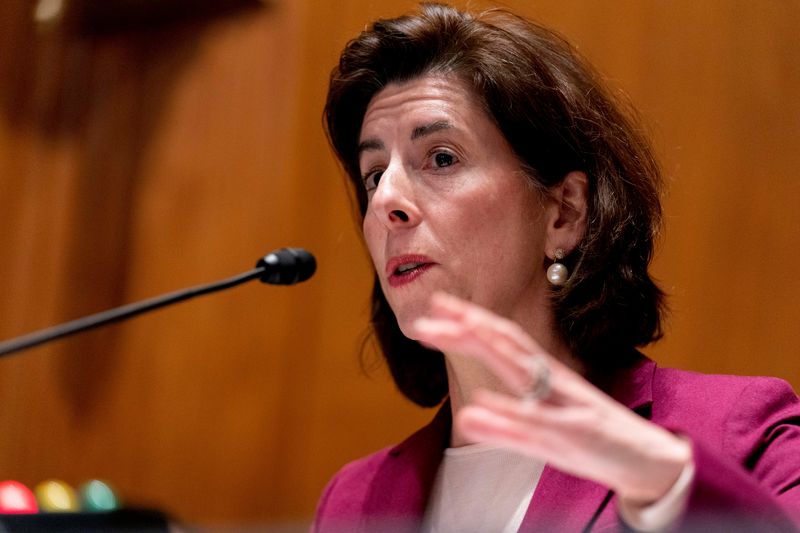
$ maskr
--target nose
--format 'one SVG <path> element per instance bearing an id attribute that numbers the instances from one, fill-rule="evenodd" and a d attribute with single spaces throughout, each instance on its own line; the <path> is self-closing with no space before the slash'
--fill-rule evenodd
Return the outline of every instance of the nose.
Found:
<path id="1" fill-rule="evenodd" d="M 414 199 L 414 188 L 413 183 L 406 171 L 399 165 L 390 165 L 383 173 L 369 202 L 368 211 L 378 218 L 385 226 L 395 228 L 410 227 L 419 223 L 420 213 Z"/>

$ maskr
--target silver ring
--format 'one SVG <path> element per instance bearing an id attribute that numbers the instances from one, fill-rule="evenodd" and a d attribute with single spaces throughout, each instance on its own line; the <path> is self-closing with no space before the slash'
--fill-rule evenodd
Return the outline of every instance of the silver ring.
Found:
<path id="1" fill-rule="evenodd" d="M 540 400 L 549 396 L 551 389 L 550 379 L 551 373 L 549 367 L 546 362 L 544 357 L 540 356 L 533 356 L 528 361 L 528 371 L 532 382 L 529 389 L 523 396 L 524 399 L 529 401 Z"/>

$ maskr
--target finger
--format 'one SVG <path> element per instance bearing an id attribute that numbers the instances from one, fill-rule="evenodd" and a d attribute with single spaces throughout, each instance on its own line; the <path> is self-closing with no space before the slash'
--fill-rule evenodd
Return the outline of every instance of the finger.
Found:
<path id="1" fill-rule="evenodd" d="M 448 344 L 447 348 L 457 353 L 465 353 L 478 357 L 517 394 L 523 395 L 535 386 L 539 377 L 536 371 L 541 365 L 533 365 L 533 357 L 545 362 L 551 378 L 551 399 L 557 401 L 559 396 L 570 397 L 576 402 L 591 402 L 594 388 L 579 375 L 544 351 L 518 324 L 495 314 L 479 306 L 443 292 L 437 292 L 431 299 L 431 316 L 443 319 L 448 319 L 461 323 L 470 336 L 469 342 L 459 343 L 459 339 L 455 336 L 439 341 Z M 465 342 L 468 335 L 464 333 Z"/>
<path id="2" fill-rule="evenodd" d="M 482 361 L 509 389 L 519 396 L 525 396 L 542 387 L 549 399 L 556 402 L 561 394 L 558 390 L 561 377 L 553 375 L 552 369 L 554 366 L 552 358 L 543 353 L 533 354 L 521 351 L 519 345 L 501 332 L 494 330 L 494 319 L 490 317 L 487 321 L 466 321 L 460 318 L 446 319 L 422 319 L 415 324 L 415 333 L 418 339 L 433 345 L 452 354 L 464 354 L 473 356 Z"/>
<path id="3" fill-rule="evenodd" d="M 443 292 L 437 292 L 431 298 L 429 309 L 432 317 L 457 319 L 469 324 L 478 324 L 491 323 L 495 329 L 509 340 L 517 345 L 520 350 L 531 353 L 543 351 L 541 347 L 516 323 L 493 313 L 475 304 Z"/>
<path id="4" fill-rule="evenodd" d="M 642 500 L 657 499 L 675 479 L 680 471 L 691 460 L 691 445 L 666 430 L 638 417 L 622 406 L 617 406 L 617 413 L 581 408 L 560 408 L 541 403 L 529 403 L 493 393 L 475 394 L 473 403 L 459 411 L 454 422 L 458 431 L 470 440 L 502 446 L 535 456 L 568 473 L 593 480 L 613 488 L 620 493 L 635 494 Z M 654 457 L 648 449 L 658 449 L 659 457 Z M 642 442 L 650 443 L 643 450 Z"/>
<path id="5" fill-rule="evenodd" d="M 470 404 L 493 412 L 506 418 L 541 427 L 559 428 L 565 416 L 565 410 L 551 402 L 546 403 L 525 398 L 521 399 L 487 390 L 482 389 L 474 392 L 470 400 Z"/>
<path id="6" fill-rule="evenodd" d="M 470 440 L 494 445 L 512 449 L 548 462 L 560 453 L 562 449 L 557 438 L 550 431 L 539 429 L 533 429 L 529 423 L 521 423 L 516 420 L 507 418 L 497 413 L 479 406 L 467 406 L 460 410 L 455 422 L 460 432 Z"/>
<path id="7" fill-rule="evenodd" d="M 487 343 L 501 339 L 515 349 L 503 352 L 510 354 L 518 353 L 517 362 L 521 371 L 526 372 L 530 371 L 529 355 L 543 356 L 551 369 L 557 372 L 573 373 L 567 366 L 551 356 L 517 323 L 496 314 L 482 307 L 443 292 L 437 292 L 431 297 L 430 308 L 431 318 L 447 318 L 459 321 L 472 330 Z"/>
<path id="8" fill-rule="evenodd" d="M 604 457 L 593 455 L 591 447 L 583 446 L 559 432 L 543 427 L 532 428 L 530 424 L 507 418 L 489 410 L 475 406 L 468 406 L 461 409 L 455 421 L 461 434 L 468 439 L 509 449 L 533 457 L 567 473 L 592 480 L 612 487 L 614 478 L 608 474 L 610 470 Z"/>
<path id="9" fill-rule="evenodd" d="M 535 353 L 544 354 L 540 346 L 515 323 L 488 311 L 478 306 L 444 293 L 436 293 L 431 300 L 431 313 L 434 318 L 449 319 L 459 322 L 486 346 L 497 348 L 481 353 L 487 355 L 497 355 L 509 358 L 508 362 L 517 367 L 517 371 L 524 376 L 521 383 L 529 384 L 530 367 L 529 363 L 530 355 Z"/>
<path id="10" fill-rule="evenodd" d="M 473 354 L 484 349 L 481 342 L 465 328 L 463 324 L 458 321 L 427 318 L 418 318 L 412 325 L 413 334 L 415 339 L 433 346 L 440 351 L 454 353 Z"/>
<path id="11" fill-rule="evenodd" d="M 477 357 L 511 389 L 521 395 L 530 389 L 532 380 L 521 359 L 526 355 L 519 354 L 516 346 L 502 337 L 495 337 L 482 331 L 486 326 L 465 324 L 461 321 L 442 319 L 418 319 L 414 324 L 414 333 L 419 340 L 432 344 L 441 350 L 453 354 L 464 354 Z"/>

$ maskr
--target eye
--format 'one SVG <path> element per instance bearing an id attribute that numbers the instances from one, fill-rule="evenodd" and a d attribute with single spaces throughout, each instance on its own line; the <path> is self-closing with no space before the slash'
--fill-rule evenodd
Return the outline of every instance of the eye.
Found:
<path id="1" fill-rule="evenodd" d="M 378 169 L 376 170 L 372 170 L 367 172 L 362 175 L 362 181 L 367 192 L 370 192 L 377 188 L 379 182 L 383 174 L 384 170 L 382 169 Z"/>
<path id="2" fill-rule="evenodd" d="M 449 153 L 445 152 L 439 152 L 434 155 L 434 159 L 436 167 L 446 167 L 455 164 L 456 160 L 455 156 Z"/>
<path id="3" fill-rule="evenodd" d="M 436 149 L 429 154 L 427 164 L 433 169 L 443 169 L 454 165 L 460 161 L 456 155 L 449 151 L 441 149 Z"/>

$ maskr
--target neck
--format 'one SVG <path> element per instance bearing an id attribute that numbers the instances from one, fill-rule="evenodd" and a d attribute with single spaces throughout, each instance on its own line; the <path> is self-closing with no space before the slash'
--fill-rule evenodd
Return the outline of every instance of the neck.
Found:
<path id="1" fill-rule="evenodd" d="M 475 358 L 467 355 L 445 353 L 445 359 L 453 421 L 460 409 L 469 404 L 475 391 L 481 389 L 504 394 L 515 395 L 496 375 Z M 572 354 L 564 342 L 551 336 L 544 342 L 538 341 L 541 346 L 552 356 L 579 373 L 584 374 L 583 365 Z M 453 424 L 450 447 L 458 447 L 475 443 L 462 435 L 458 430 L 456 424 Z"/>

